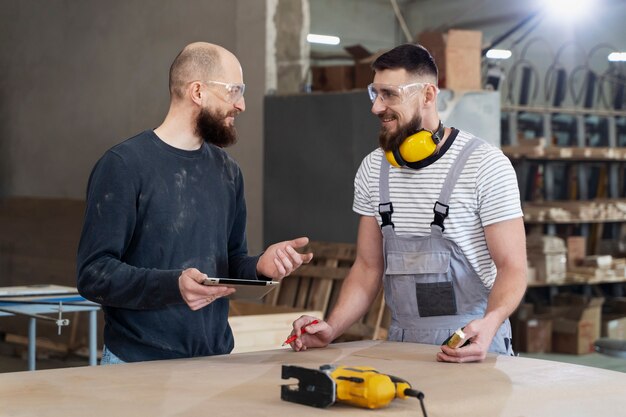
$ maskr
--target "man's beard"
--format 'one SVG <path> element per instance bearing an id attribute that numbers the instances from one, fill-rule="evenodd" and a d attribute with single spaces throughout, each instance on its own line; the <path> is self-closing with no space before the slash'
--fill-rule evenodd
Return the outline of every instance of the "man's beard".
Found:
<path id="1" fill-rule="evenodd" d="M 421 115 L 418 114 L 405 125 L 398 127 L 397 131 L 393 133 L 382 127 L 379 136 L 379 144 L 384 151 L 391 151 L 399 148 L 400 144 L 408 137 L 416 133 L 422 129 L 422 120 Z M 389 115 L 386 114 L 378 118 L 388 118 Z"/>
<path id="2" fill-rule="evenodd" d="M 228 114 L 222 115 L 212 112 L 206 108 L 202 108 L 196 119 L 195 133 L 207 142 L 222 148 L 230 146 L 237 142 L 237 133 L 234 126 L 228 126 L 224 124 L 225 117 L 236 116 L 236 114 Z"/>

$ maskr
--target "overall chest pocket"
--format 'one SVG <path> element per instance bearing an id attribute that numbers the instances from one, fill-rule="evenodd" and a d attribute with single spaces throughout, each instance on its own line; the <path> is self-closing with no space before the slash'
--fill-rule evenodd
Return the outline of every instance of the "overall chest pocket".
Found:
<path id="1" fill-rule="evenodd" d="M 448 275 L 450 268 L 450 252 L 444 251 L 418 252 L 407 252 L 389 251 L 387 255 L 387 265 L 385 273 L 385 290 L 390 296 L 386 298 L 391 309 L 399 315 L 408 315 L 424 317 L 456 314 L 457 310 L 455 293 L 453 284 Z"/>

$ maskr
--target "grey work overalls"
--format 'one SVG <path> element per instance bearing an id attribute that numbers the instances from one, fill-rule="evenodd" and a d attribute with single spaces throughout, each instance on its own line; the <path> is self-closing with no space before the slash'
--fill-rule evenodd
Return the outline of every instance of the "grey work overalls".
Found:
<path id="1" fill-rule="evenodd" d="M 489 292 L 456 243 L 443 236 L 444 228 L 443 223 L 448 214 L 450 196 L 469 156 L 482 142 L 474 136 L 462 149 L 447 175 L 434 210 L 434 220 L 431 224 L 431 235 L 422 237 L 408 236 L 404 237 L 396 236 L 391 218 L 393 207 L 389 197 L 389 163 L 382 157 L 379 185 L 380 195 L 379 212 L 383 220 L 381 227 L 383 236 L 385 300 L 392 313 L 392 320 L 387 338 L 392 341 L 414 342 L 440 345 L 456 330 L 473 320 L 484 317 Z M 498 330 L 489 349 L 490 352 L 512 355 L 510 322 L 508 318 Z"/>

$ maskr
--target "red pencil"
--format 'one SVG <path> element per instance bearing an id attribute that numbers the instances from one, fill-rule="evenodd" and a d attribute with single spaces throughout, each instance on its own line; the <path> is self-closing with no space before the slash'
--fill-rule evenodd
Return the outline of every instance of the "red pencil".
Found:
<path id="1" fill-rule="evenodd" d="M 313 321 L 309 323 L 301 328 L 301 333 L 303 334 L 307 333 L 306 328 L 307 326 L 320 323 L 319 322 L 319 320 L 313 320 Z M 295 334 L 286 339 L 286 341 L 280 346 L 283 346 L 291 343 L 297 339 L 297 337 Z"/>

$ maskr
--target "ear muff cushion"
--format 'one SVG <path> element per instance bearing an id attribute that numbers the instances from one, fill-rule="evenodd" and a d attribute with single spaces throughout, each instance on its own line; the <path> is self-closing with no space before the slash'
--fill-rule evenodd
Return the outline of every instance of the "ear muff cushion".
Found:
<path id="1" fill-rule="evenodd" d="M 433 140 L 432 135 L 429 131 L 422 130 L 410 136 L 400 145 L 399 150 L 402 157 L 406 162 L 415 162 L 420 161 L 432 155 L 435 151 L 437 146 Z"/>
<path id="2" fill-rule="evenodd" d="M 399 168 L 402 166 L 397 162 L 395 157 L 393 151 L 385 151 L 385 156 L 388 161 L 391 165 L 396 167 Z"/>

